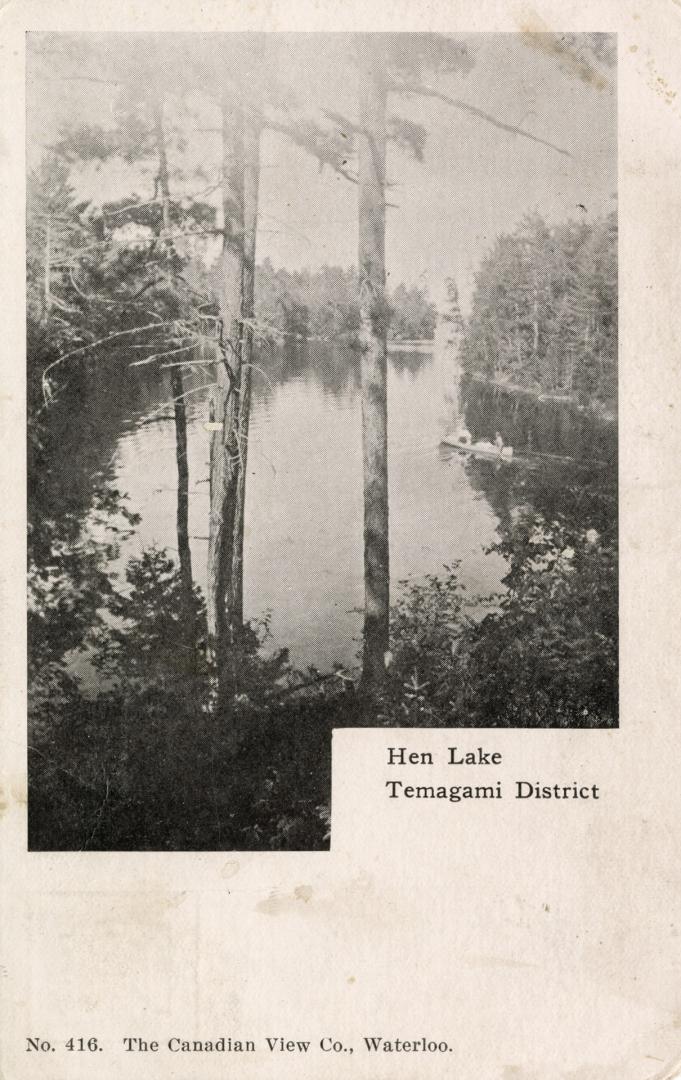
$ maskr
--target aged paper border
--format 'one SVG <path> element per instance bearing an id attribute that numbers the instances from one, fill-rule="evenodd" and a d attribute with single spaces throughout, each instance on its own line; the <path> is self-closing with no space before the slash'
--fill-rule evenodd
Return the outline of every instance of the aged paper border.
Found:
<path id="1" fill-rule="evenodd" d="M 678 346 L 681 129 L 681 3 L 677 0 L 536 1 L 534 7 L 490 0 L 346 3 L 341 7 L 327 0 L 154 3 L 9 0 L 0 9 L 2 219 L 3 223 L 2 558 L 3 867 L 2 958 L 4 1075 L 10 1080 L 38 1077 L 351 1077 L 363 1080 L 440 1078 L 506 1080 L 669 1080 L 681 1074 L 681 979 L 679 975 L 679 663 L 679 371 Z M 566 814 L 565 808 L 472 806 L 457 817 L 450 808 L 394 810 L 383 797 L 386 732 L 339 732 L 334 740 L 333 843 L 329 854 L 26 854 L 25 736 L 23 311 L 24 31 L 29 30 L 269 30 L 615 31 L 619 34 L 620 222 L 621 729 L 613 732 L 498 732 L 493 737 L 515 774 L 587 773 L 608 793 L 599 807 Z M 333 1035 L 357 1044 L 363 1034 L 450 1037 L 458 1048 L 451 1068 L 436 1056 L 260 1057 L 254 1062 L 106 1054 L 96 1064 L 59 1055 L 56 1066 L 24 1053 L 26 1034 L 51 1038 L 96 1034 L 111 1047 L 125 1034 L 312 1038 Z M 389 740 L 423 748 L 424 732 L 404 731 Z M 431 749 L 453 741 L 440 731 L 426 734 Z M 470 746 L 484 737 L 468 731 Z"/>

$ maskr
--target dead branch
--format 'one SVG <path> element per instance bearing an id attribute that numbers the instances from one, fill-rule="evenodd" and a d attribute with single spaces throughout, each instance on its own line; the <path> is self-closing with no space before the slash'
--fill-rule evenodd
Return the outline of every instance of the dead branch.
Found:
<path id="1" fill-rule="evenodd" d="M 186 391 L 181 394 L 171 398 L 162 403 L 159 407 L 153 410 L 145 416 L 140 418 L 137 423 L 140 425 L 149 423 L 158 418 L 161 413 L 170 404 L 185 398 L 191 394 L 200 392 L 201 391 L 219 385 L 215 382 L 210 382 Z M 164 419 L 172 419 L 172 417 L 168 417 Z"/>
<path id="2" fill-rule="evenodd" d="M 172 350 L 156 353 L 151 356 L 144 359 L 133 362 L 128 366 L 135 367 L 146 366 L 160 359 L 195 349 L 197 344 L 195 341 L 189 345 L 183 346 Z M 178 365 L 163 365 L 168 367 Z"/>
<path id="3" fill-rule="evenodd" d="M 175 324 L 175 319 L 165 322 L 156 322 L 137 327 L 115 332 L 95 341 L 68 351 L 49 364 L 43 371 L 41 379 L 45 404 L 49 404 L 50 394 L 48 375 L 52 370 L 74 356 L 81 355 L 89 350 L 108 343 L 112 340 L 138 333 L 144 332 L 164 326 L 171 326 Z"/>
<path id="4" fill-rule="evenodd" d="M 358 178 L 346 169 L 336 154 L 324 146 L 325 133 L 321 130 L 311 133 L 305 132 L 294 123 L 287 124 L 268 118 L 263 121 L 263 126 L 268 129 L 285 135 L 296 145 L 306 150 L 319 161 L 321 166 L 327 165 L 340 175 L 354 184 L 358 184 Z"/>
<path id="5" fill-rule="evenodd" d="M 388 89 L 393 92 L 416 96 L 428 97 L 443 101 L 451 106 L 483 120 L 499 129 L 522 137 L 545 146 L 564 156 L 572 157 L 568 151 L 517 126 L 507 124 L 478 108 L 435 89 L 420 84 L 392 83 Z"/>

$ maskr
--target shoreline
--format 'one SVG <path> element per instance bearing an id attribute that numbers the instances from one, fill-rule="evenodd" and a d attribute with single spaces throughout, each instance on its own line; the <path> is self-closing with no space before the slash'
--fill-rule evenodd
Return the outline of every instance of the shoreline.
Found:
<path id="1" fill-rule="evenodd" d="M 435 339 L 423 339 L 419 340 L 389 340 L 387 343 L 387 352 L 430 352 L 434 350 L 435 346 Z"/>
<path id="2" fill-rule="evenodd" d="M 602 403 L 595 403 L 587 405 L 581 404 L 574 395 L 563 395 L 547 393 L 494 379 L 475 373 L 469 374 L 463 371 L 463 377 L 480 384 L 494 387 L 508 393 L 532 398 L 540 403 L 547 403 L 551 402 L 569 405 L 579 412 L 589 414 L 605 422 L 612 423 L 617 423 L 617 412 L 607 407 Z"/>

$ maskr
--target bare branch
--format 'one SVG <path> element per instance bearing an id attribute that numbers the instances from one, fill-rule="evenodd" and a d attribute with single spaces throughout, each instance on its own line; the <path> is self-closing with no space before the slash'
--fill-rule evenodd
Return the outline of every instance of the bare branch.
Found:
<path id="1" fill-rule="evenodd" d="M 62 75 L 61 76 L 38 73 L 36 77 L 44 81 L 58 82 L 73 81 L 82 81 L 104 85 L 115 86 L 123 85 L 120 80 L 102 78 L 98 77 L 81 74 Z"/>
<path id="2" fill-rule="evenodd" d="M 102 210 L 103 217 L 116 217 L 128 211 L 134 210 L 161 203 L 163 198 L 159 196 L 152 199 L 141 202 L 131 202 L 118 209 L 110 211 L 106 210 Z M 209 186 L 197 192 L 182 194 L 171 200 L 172 205 L 178 205 L 187 200 L 196 199 L 208 194 L 211 194 L 221 186 L 217 183 Z"/>
<path id="3" fill-rule="evenodd" d="M 74 251 L 73 255 L 66 259 L 59 259 L 50 262 L 50 267 L 68 267 L 88 252 L 109 246 L 113 247 L 128 248 L 147 244 L 154 246 L 158 241 L 158 235 L 153 234 L 146 236 L 136 236 L 126 240 L 114 237 L 87 245 Z M 164 239 L 171 240 L 178 238 L 195 237 L 206 235 L 220 235 L 223 229 L 215 227 L 196 230 L 183 230 L 170 234 Z"/>
<path id="4" fill-rule="evenodd" d="M 364 134 L 363 129 L 347 117 L 342 114 L 336 112 L 328 109 L 323 109 L 322 112 L 324 116 L 354 134 Z M 347 137 L 344 132 L 340 132 L 342 136 Z"/>
<path id="5" fill-rule="evenodd" d="M 134 307 L 136 299 L 154 283 L 148 283 L 141 289 L 136 292 L 130 300 L 121 300 L 108 298 L 100 294 L 87 294 L 80 288 L 75 278 L 74 271 L 74 266 L 69 266 L 69 275 L 71 283 L 77 294 L 87 301 L 92 302 L 97 301 L 106 304 L 125 307 Z M 150 310 L 146 309 L 142 309 L 144 314 L 148 315 L 151 319 L 157 319 L 158 323 L 162 323 L 161 317 Z"/>
<path id="6" fill-rule="evenodd" d="M 306 150 L 319 161 L 322 166 L 326 164 L 337 173 L 354 184 L 358 183 L 357 177 L 345 168 L 343 159 L 329 147 L 325 145 L 326 133 L 320 129 L 316 131 L 312 130 L 305 131 L 295 123 L 287 124 L 266 117 L 263 122 L 263 126 L 268 129 L 286 135 L 296 145 Z"/>
<path id="7" fill-rule="evenodd" d="M 81 314 L 77 309 L 69 306 L 58 297 L 54 292 L 50 292 L 49 299 L 51 303 L 67 314 Z"/>
<path id="8" fill-rule="evenodd" d="M 458 99 L 453 98 L 448 95 L 433 88 L 418 84 L 392 83 L 389 88 L 393 92 L 417 96 L 428 97 L 440 100 L 455 108 L 480 118 L 498 129 L 517 135 L 550 148 L 562 155 L 570 157 L 572 156 L 568 151 L 550 142 L 532 134 L 517 126 L 504 123 L 482 110 Z"/>
<path id="9" fill-rule="evenodd" d="M 155 409 L 141 418 L 137 423 L 142 424 L 149 423 L 160 415 L 167 407 L 170 404 L 185 398 L 190 395 L 218 385 L 217 382 L 209 382 L 188 390 L 181 394 L 171 398 Z M 163 419 L 172 419 L 172 417 L 163 417 Z"/>
<path id="10" fill-rule="evenodd" d="M 52 370 L 74 356 L 81 355 L 89 350 L 108 343 L 112 340 L 164 326 L 174 326 L 175 320 L 164 322 L 156 322 L 112 333 L 100 339 L 64 353 L 46 367 L 42 374 L 42 385 L 45 404 L 49 404 L 50 394 L 48 375 Z"/>
<path id="11" fill-rule="evenodd" d="M 156 353 L 147 358 L 133 362 L 128 366 L 133 367 L 145 366 L 165 357 L 185 352 L 190 351 L 196 348 L 196 342 L 193 342 L 189 345 L 180 347 L 172 350 Z M 166 366 L 177 366 L 175 365 L 163 365 Z"/>

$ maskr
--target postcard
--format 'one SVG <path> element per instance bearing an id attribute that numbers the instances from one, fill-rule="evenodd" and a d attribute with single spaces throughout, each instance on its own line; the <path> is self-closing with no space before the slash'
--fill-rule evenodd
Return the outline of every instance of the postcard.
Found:
<path id="1" fill-rule="evenodd" d="M 677 89 L 681 6 L 670 3 L 514 4 L 313 4 L 97 5 L 65 1 L 6 5 L 2 17 L 3 197 L 5 332 L 2 701 L 4 736 L 2 975 L 4 1075 L 10 1080 L 280 1078 L 346 1080 L 674 1080 L 681 1072 L 678 714 L 679 378 L 677 348 L 680 122 Z"/>

